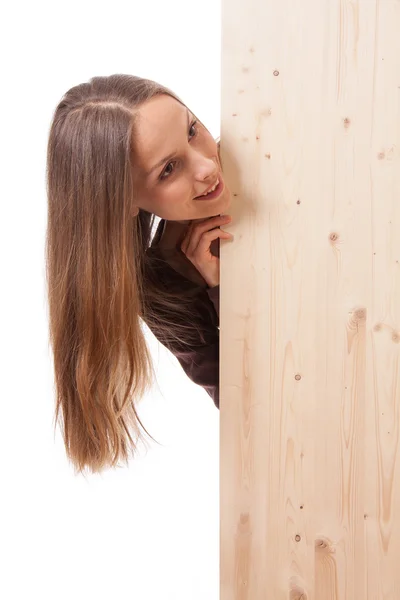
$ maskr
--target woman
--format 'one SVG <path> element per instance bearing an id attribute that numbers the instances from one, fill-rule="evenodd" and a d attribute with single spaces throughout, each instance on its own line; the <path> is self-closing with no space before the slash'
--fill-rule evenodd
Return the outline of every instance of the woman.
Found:
<path id="1" fill-rule="evenodd" d="M 161 343 L 173 352 L 189 377 L 204 388 L 219 407 L 219 238 L 229 239 L 232 235 L 219 228 L 230 221 L 221 215 L 230 205 L 230 194 L 223 181 L 218 145 L 204 126 L 171 90 L 153 81 L 129 75 L 93 77 L 89 82 L 71 88 L 56 107 L 49 134 L 47 161 L 48 217 L 46 251 L 50 338 L 53 351 L 56 392 L 56 423 L 61 409 L 63 418 L 62 428 L 67 455 L 77 471 L 87 468 L 96 473 L 125 459 L 137 446 L 130 433 L 142 440 L 139 424 L 144 428 L 134 407 L 153 383 L 154 369 L 142 328 L 144 321 Z M 156 234 L 151 238 L 155 216 L 161 218 Z M 204 196 L 217 183 L 216 191 Z"/>

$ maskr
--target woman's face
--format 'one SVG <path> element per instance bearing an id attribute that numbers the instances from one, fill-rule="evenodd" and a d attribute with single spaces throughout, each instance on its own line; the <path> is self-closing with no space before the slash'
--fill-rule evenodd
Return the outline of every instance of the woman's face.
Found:
<path id="1" fill-rule="evenodd" d="M 164 94 L 152 98 L 140 107 L 135 139 L 135 162 L 134 183 L 138 196 L 136 206 L 169 221 L 177 221 L 183 223 L 198 219 L 206 219 L 226 212 L 230 204 L 230 193 L 224 181 L 224 188 L 218 198 L 202 200 L 195 198 L 203 193 L 219 179 L 223 181 L 221 165 L 218 154 L 218 146 L 209 132 L 194 116 L 187 108 L 170 96 Z"/>

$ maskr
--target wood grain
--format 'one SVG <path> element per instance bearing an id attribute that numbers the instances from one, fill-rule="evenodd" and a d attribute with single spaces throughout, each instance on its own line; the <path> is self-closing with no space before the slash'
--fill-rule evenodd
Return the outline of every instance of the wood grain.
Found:
<path id="1" fill-rule="evenodd" d="M 396 0 L 248 0 L 222 0 L 222 88 L 220 153 L 225 179 L 232 195 L 230 232 L 234 234 L 234 243 L 221 242 L 220 490 L 221 600 L 400 600 L 400 2 Z"/>

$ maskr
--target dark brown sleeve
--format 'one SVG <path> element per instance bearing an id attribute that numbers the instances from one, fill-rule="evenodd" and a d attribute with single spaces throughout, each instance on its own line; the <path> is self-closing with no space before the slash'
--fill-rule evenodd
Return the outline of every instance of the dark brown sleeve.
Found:
<path id="1" fill-rule="evenodd" d="M 191 351 L 177 352 L 173 352 L 188 377 L 195 383 L 203 387 L 212 399 L 216 407 L 219 408 L 219 338 L 214 344 L 201 347 Z"/>
<path id="2" fill-rule="evenodd" d="M 214 343 L 189 351 L 174 353 L 188 377 L 195 383 L 203 387 L 213 400 L 216 407 L 219 408 L 219 333 L 214 342 Z M 209 298 L 213 304 L 219 320 L 219 285 L 206 289 Z"/>
<path id="3" fill-rule="evenodd" d="M 209 297 L 213 304 L 218 317 L 219 319 L 219 303 L 220 287 L 219 285 L 206 289 L 208 296 Z"/>
<path id="4" fill-rule="evenodd" d="M 193 314 L 201 329 L 203 337 L 190 346 L 183 344 L 178 344 L 174 341 L 166 341 L 165 336 L 160 334 L 152 323 L 146 323 L 157 339 L 176 357 L 187 376 L 196 384 L 202 387 L 212 399 L 216 407 L 219 408 L 219 285 L 212 288 L 200 288 L 194 286 L 193 305 Z M 160 274 L 164 285 L 169 286 L 172 282 L 178 290 L 184 278 L 173 269 L 164 261 L 159 261 L 160 263 L 164 262 L 164 267 Z M 159 258 L 159 253 L 157 247 L 151 247 L 145 252 Z"/>
<path id="5" fill-rule="evenodd" d="M 216 407 L 219 409 L 219 330 L 218 326 L 219 318 L 219 286 L 212 288 L 207 288 L 202 300 L 193 303 L 193 311 L 202 309 L 204 321 L 204 328 L 203 332 L 207 343 L 200 342 L 190 347 L 185 346 L 182 350 L 182 345 L 178 348 L 175 343 L 165 342 L 161 340 L 157 332 L 150 327 L 153 333 L 159 340 L 177 359 L 187 376 L 196 384 L 202 387 L 212 399 Z M 211 314 L 215 311 L 216 314 Z"/>

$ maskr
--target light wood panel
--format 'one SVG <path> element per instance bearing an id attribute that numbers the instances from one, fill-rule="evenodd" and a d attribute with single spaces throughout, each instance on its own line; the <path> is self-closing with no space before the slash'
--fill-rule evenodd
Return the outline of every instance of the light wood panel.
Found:
<path id="1" fill-rule="evenodd" d="M 221 540 L 221 600 L 400 600 L 400 7 L 399 0 L 247 0 L 222 0 L 222 56 L 221 157 L 225 177 L 232 194 L 232 224 L 226 228 L 235 235 L 234 242 L 221 242 L 220 492 Z"/>

